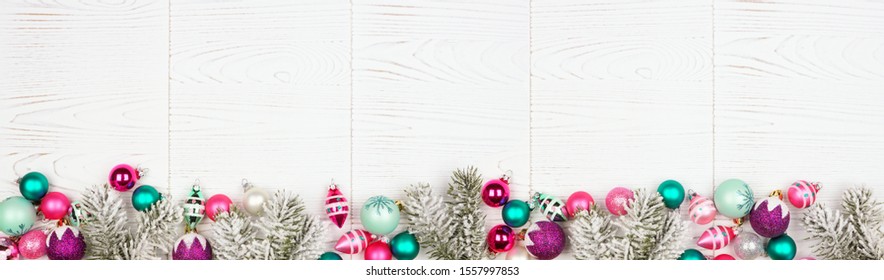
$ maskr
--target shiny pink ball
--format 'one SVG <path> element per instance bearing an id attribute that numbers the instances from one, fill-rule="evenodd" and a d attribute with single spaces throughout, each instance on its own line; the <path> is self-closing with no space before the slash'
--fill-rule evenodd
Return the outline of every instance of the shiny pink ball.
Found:
<path id="1" fill-rule="evenodd" d="M 216 194 L 209 198 L 205 203 L 205 212 L 208 217 L 214 222 L 217 214 L 224 212 L 228 212 L 232 203 L 230 198 L 223 194 Z"/>
<path id="2" fill-rule="evenodd" d="M 713 260 L 736 260 L 734 257 L 728 254 L 721 254 L 719 255 L 714 257 Z"/>
<path id="3" fill-rule="evenodd" d="M 817 194 L 821 187 L 819 183 L 812 183 L 804 180 L 800 180 L 795 182 L 788 188 L 787 193 L 787 197 L 791 204 L 797 208 L 801 209 L 806 208 L 810 206 L 815 202 L 817 198 Z"/>
<path id="4" fill-rule="evenodd" d="M 508 202 L 510 195 L 510 191 L 509 186 L 507 181 L 499 179 L 494 179 L 489 181 L 482 187 L 481 191 L 481 195 L 483 200 L 488 206 L 495 207 L 500 207 L 504 205 Z"/>
<path id="5" fill-rule="evenodd" d="M 366 247 L 364 254 L 364 260 L 391 260 L 393 256 L 389 244 L 383 241 L 379 241 L 372 243 Z"/>
<path id="6" fill-rule="evenodd" d="M 69 199 L 63 194 L 59 192 L 49 192 L 42 198 L 41 203 L 39 209 L 43 214 L 46 219 L 53 220 L 58 220 L 63 219 L 71 205 Z"/>
<path id="7" fill-rule="evenodd" d="M 497 225 L 492 228 L 489 232 L 487 236 L 486 241 L 491 251 L 497 253 L 501 253 L 506 252 L 512 249 L 516 242 L 515 234 L 514 230 L 510 227 L 506 225 Z"/>
<path id="8" fill-rule="evenodd" d="M 37 259 L 43 257 L 47 252 L 47 244 L 46 246 L 47 235 L 43 231 L 39 230 L 32 230 L 22 235 L 18 243 L 20 252 L 23 257 L 27 259 Z"/>
<path id="9" fill-rule="evenodd" d="M 18 260 L 20 255 L 20 251 L 18 249 L 18 245 L 12 240 L 8 238 L 4 237 L 0 237 L 0 260 Z"/>
<path id="10" fill-rule="evenodd" d="M 131 166 L 127 164 L 120 164 L 114 167 L 113 167 L 109 175 L 109 183 L 111 187 L 118 191 L 124 192 L 129 190 L 133 188 L 139 178 L 139 173 L 136 169 Z"/>
<path id="11" fill-rule="evenodd" d="M 573 218 L 578 212 L 584 210 L 589 211 L 594 204 L 594 200 L 592 196 L 588 193 L 581 191 L 577 191 L 572 194 L 567 200 L 565 207 L 567 214 L 569 218 Z"/>
<path id="12" fill-rule="evenodd" d="M 634 198 L 634 193 L 632 190 L 622 187 L 616 187 L 609 192 L 606 197 L 605 204 L 609 212 L 616 216 L 618 216 L 626 214 L 626 210 L 629 205 Z"/>

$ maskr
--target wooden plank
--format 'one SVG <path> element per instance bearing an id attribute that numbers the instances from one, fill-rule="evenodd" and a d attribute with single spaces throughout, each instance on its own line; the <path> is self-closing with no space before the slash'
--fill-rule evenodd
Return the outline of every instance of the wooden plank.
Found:
<path id="1" fill-rule="evenodd" d="M 532 116 L 532 184 L 535 190 L 553 194 L 564 200 L 573 192 L 580 190 L 590 193 L 602 207 L 607 193 L 616 186 L 655 189 L 663 180 L 674 179 L 703 195 L 712 196 L 712 21 L 711 4 L 707 1 L 616 1 L 582 0 L 558 1 L 537 0 L 532 3 L 532 62 L 531 66 Z M 690 236 L 697 237 L 707 226 L 692 226 Z"/>
<path id="2" fill-rule="evenodd" d="M 106 183 L 109 170 L 118 163 L 140 164 L 151 171 L 139 183 L 155 185 L 161 192 L 168 189 L 168 94 L 168 7 L 166 2 L 146 1 L 129 1 L 109 3 L 90 1 L 63 1 L 49 2 L 3 1 L 0 6 L 0 125 L 0 181 L 4 182 L 0 188 L 0 198 L 20 195 L 15 179 L 31 171 L 40 171 L 48 177 L 51 191 L 60 191 L 73 200 L 79 199 L 86 186 Z M 132 191 L 123 195 L 128 199 Z"/>
<path id="3" fill-rule="evenodd" d="M 487 180 L 498 176 L 511 169 L 514 175 L 511 187 L 514 199 L 527 199 L 529 186 L 528 137 L 529 104 L 528 71 L 528 1 L 443 1 L 355 0 L 353 8 L 353 99 L 353 144 L 354 208 L 359 209 L 370 196 L 384 195 L 396 200 L 404 197 L 403 188 L 418 182 L 429 182 L 440 195 L 444 194 L 452 171 L 470 165 L 476 166 Z M 486 228 L 501 223 L 500 209 L 488 207 Z M 354 218 L 354 228 L 361 228 L 358 213 Z M 405 229 L 401 224 L 396 233 Z"/>
<path id="4" fill-rule="evenodd" d="M 225 194 L 237 202 L 242 195 L 241 179 L 246 178 L 256 185 L 269 191 L 284 190 L 299 194 L 306 204 L 308 211 L 325 221 L 324 202 L 328 184 L 333 178 L 349 196 L 350 188 L 350 1 L 219 1 L 176 1 L 171 8 L 171 85 L 170 89 L 171 131 L 171 183 L 178 197 L 186 195 L 195 179 L 199 179 L 206 195 Z M 329 224 L 329 250 L 341 230 Z M 209 228 L 208 218 L 203 226 Z"/>
<path id="5" fill-rule="evenodd" d="M 876 198 L 884 200 L 884 191 L 878 185 L 884 178 L 880 168 L 884 155 L 884 142 L 874 140 L 884 138 L 884 115 L 879 108 L 884 102 L 884 61 L 879 53 L 884 46 L 884 3 L 877 1 L 807 1 L 790 0 L 771 2 L 715 1 L 715 183 L 731 178 L 741 178 L 753 187 L 758 198 L 765 197 L 773 189 L 785 189 L 795 180 L 821 181 L 824 185 L 818 201 L 840 209 L 840 194 L 850 186 L 864 184 L 875 189 Z M 798 257 L 812 256 L 810 245 L 800 221 L 804 213 L 793 208 L 791 224 L 787 233 L 799 243 Z"/>

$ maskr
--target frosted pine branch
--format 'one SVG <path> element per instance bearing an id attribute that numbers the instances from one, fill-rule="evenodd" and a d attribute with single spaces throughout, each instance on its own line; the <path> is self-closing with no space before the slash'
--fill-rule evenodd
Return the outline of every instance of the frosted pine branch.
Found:
<path id="1" fill-rule="evenodd" d="M 212 242 L 213 246 L 213 253 L 216 259 L 225 260 L 249 260 L 258 259 L 262 251 L 261 242 L 258 235 L 258 230 L 252 223 L 252 221 L 239 210 L 234 207 L 231 211 L 218 214 L 213 229 L 215 238 Z"/>
<path id="2" fill-rule="evenodd" d="M 569 229 L 569 235 L 575 258 L 582 260 L 608 260 L 615 259 L 615 256 L 622 255 L 614 245 L 614 241 L 616 238 L 617 229 L 611 222 L 611 215 L 604 210 L 595 205 L 588 211 L 581 211 L 577 213 Z"/>
<path id="3" fill-rule="evenodd" d="M 85 240 L 87 244 L 87 250 L 86 255 L 88 259 L 119 260 L 124 259 L 125 247 L 129 239 L 129 230 L 126 225 L 128 219 L 125 212 L 123 201 L 118 192 L 112 190 L 106 185 L 101 186 L 93 186 L 87 189 L 82 200 L 84 210 L 93 215 L 88 221 L 84 221 L 81 226 Z"/>
<path id="4" fill-rule="evenodd" d="M 127 259 L 140 260 L 159 260 L 169 255 L 177 234 L 181 218 L 182 208 L 173 203 L 171 197 L 166 196 L 154 204 L 148 211 L 135 213 L 138 224 L 136 231 L 132 233 L 127 243 Z"/>
<path id="5" fill-rule="evenodd" d="M 453 236 L 452 245 L 460 251 L 455 259 L 462 260 L 478 260 L 487 257 L 485 240 L 486 234 L 484 227 L 485 221 L 485 215 L 481 207 L 482 200 L 481 197 L 482 177 L 474 166 L 466 169 L 459 169 L 455 171 L 451 177 L 452 182 L 449 183 L 448 194 L 451 199 L 447 203 L 453 221 L 452 225 L 455 229 L 455 233 Z"/>
<path id="6" fill-rule="evenodd" d="M 429 257 L 433 259 L 455 259 L 457 256 L 457 248 L 451 246 L 449 240 L 455 233 L 455 228 L 450 226 L 451 218 L 448 214 L 448 206 L 444 203 L 442 198 L 433 194 L 430 184 L 422 184 L 412 185 L 405 189 L 406 197 L 403 203 L 403 209 L 404 215 L 409 225 L 409 231 L 415 235 L 421 245 L 427 248 Z"/>
<path id="7" fill-rule="evenodd" d="M 635 198 L 626 209 L 626 215 L 622 216 L 617 225 L 624 231 L 624 241 L 620 244 L 625 249 L 622 256 L 623 259 L 634 260 L 634 259 L 645 260 L 650 258 L 651 251 L 655 245 L 655 239 L 662 226 L 666 216 L 666 209 L 662 201 L 662 197 L 657 192 L 640 189 L 635 192 Z"/>
<path id="8" fill-rule="evenodd" d="M 816 255 L 826 259 L 859 260 L 884 259 L 884 233 L 881 228 L 884 217 L 884 210 L 882 210 L 882 204 L 874 200 L 871 189 L 861 187 L 848 189 L 842 196 L 842 203 L 843 213 L 826 207 L 821 202 L 809 207 L 802 220 L 806 230 L 812 236 L 808 239 L 818 239 L 817 243 L 812 246 Z"/>
<path id="9" fill-rule="evenodd" d="M 264 214 L 254 225 L 265 233 L 264 239 L 256 247 L 260 248 L 259 258 L 279 260 L 288 259 L 317 259 L 322 252 L 321 248 L 323 244 L 324 228 L 316 217 L 306 214 L 304 202 L 296 195 L 292 195 L 282 190 L 276 192 L 271 199 L 264 204 Z"/>
<path id="10" fill-rule="evenodd" d="M 672 211 L 666 210 L 668 213 L 658 232 L 654 239 L 654 245 L 651 250 L 649 255 L 649 259 L 654 260 L 673 260 L 678 258 L 683 251 L 683 245 L 685 241 L 687 228 L 687 222 L 685 222 L 677 211 Z"/>
<path id="11" fill-rule="evenodd" d="M 826 259 L 852 259 L 850 251 L 853 251 L 852 232 L 847 221 L 839 211 L 827 208 L 821 202 L 817 202 L 806 211 L 802 220 L 806 231 L 812 236 L 807 239 L 819 239 L 818 243 L 812 245 L 815 254 L 819 257 Z"/>

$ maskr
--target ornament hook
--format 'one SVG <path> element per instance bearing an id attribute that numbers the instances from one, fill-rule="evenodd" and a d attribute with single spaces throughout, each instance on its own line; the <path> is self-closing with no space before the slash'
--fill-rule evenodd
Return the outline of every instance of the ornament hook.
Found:
<path id="1" fill-rule="evenodd" d="M 194 183 L 192 187 L 192 190 L 195 192 L 200 192 L 201 188 L 200 184 L 200 180 L 197 178 Z"/>
<path id="2" fill-rule="evenodd" d="M 337 189 L 337 184 L 336 186 L 335 181 L 333 177 L 330 181 L 329 190 L 332 190 Z"/>
<path id="3" fill-rule="evenodd" d="M 509 183 L 513 175 L 513 171 L 511 169 L 506 171 L 505 171 L 503 175 L 501 176 L 501 180 L 507 183 Z"/>
<path id="4" fill-rule="evenodd" d="M 250 189 L 252 186 L 252 184 L 245 178 L 243 178 L 241 182 L 243 189 L 246 190 Z"/>

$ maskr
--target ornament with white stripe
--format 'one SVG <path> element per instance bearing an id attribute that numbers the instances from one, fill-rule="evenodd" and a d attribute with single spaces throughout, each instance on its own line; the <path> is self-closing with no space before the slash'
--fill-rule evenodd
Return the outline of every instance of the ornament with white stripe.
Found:
<path id="1" fill-rule="evenodd" d="M 375 238 L 368 231 L 359 229 L 349 231 L 342 236 L 338 241 L 335 246 L 336 250 L 342 253 L 349 254 L 355 254 L 359 253 L 369 245 Z"/>
<path id="2" fill-rule="evenodd" d="M 810 182 L 803 180 L 798 180 L 789 187 L 787 191 L 788 199 L 793 206 L 800 209 L 810 207 L 816 200 L 818 191 L 822 188 L 821 184 L 818 182 Z"/>
<path id="3" fill-rule="evenodd" d="M 332 183 L 329 187 L 325 204 L 326 208 L 326 214 L 329 218 L 338 228 L 342 228 L 348 216 L 349 210 L 349 205 L 345 197 L 340 190 L 340 189 L 336 184 Z"/>
<path id="4" fill-rule="evenodd" d="M 692 190 L 689 190 L 690 205 L 689 206 L 689 216 L 693 222 L 700 225 L 704 225 L 709 223 L 714 220 L 716 215 L 717 215 L 717 211 L 712 200 L 700 195 Z"/>
<path id="5" fill-rule="evenodd" d="M 714 226 L 710 228 L 703 232 L 698 241 L 697 245 L 703 248 L 713 250 L 717 250 L 721 249 L 725 247 L 736 237 L 736 233 L 735 228 L 731 227 L 722 226 Z"/>
<path id="6" fill-rule="evenodd" d="M 556 222 L 563 221 L 567 221 L 567 216 L 565 210 L 565 203 L 560 199 L 554 196 L 542 193 L 535 193 L 532 198 L 533 206 L 539 208 L 541 212 L 548 220 Z"/>

